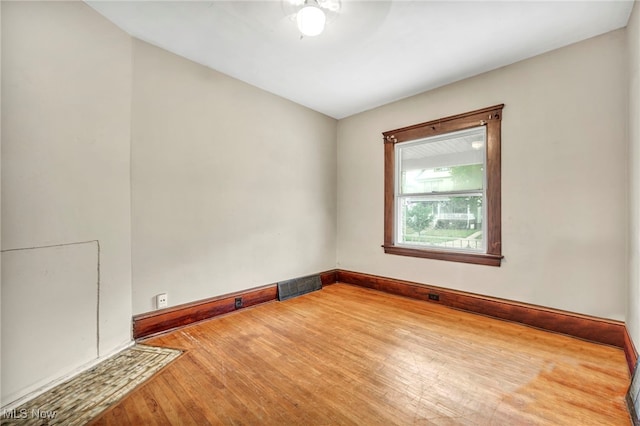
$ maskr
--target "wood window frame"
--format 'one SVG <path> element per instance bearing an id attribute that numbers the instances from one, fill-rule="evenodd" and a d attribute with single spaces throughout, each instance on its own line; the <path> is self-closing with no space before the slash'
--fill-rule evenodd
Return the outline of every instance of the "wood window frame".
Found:
<path id="1" fill-rule="evenodd" d="M 501 129 L 503 104 L 493 106 L 402 128 L 383 132 L 384 148 L 384 242 L 383 247 L 385 253 L 399 255 L 493 266 L 500 266 L 503 257 L 501 249 Z M 484 202 L 486 203 L 486 232 L 487 246 L 485 253 L 480 253 L 397 246 L 394 240 L 395 204 L 395 144 L 444 134 L 480 126 L 486 126 L 487 131 L 486 156 L 486 193 Z"/>

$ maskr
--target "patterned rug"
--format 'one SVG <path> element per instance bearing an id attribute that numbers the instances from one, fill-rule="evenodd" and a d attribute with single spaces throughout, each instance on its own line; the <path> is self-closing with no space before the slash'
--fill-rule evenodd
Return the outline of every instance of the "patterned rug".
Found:
<path id="1" fill-rule="evenodd" d="M 18 407 L 1 413 L 0 425 L 80 425 L 85 424 L 179 356 L 182 352 L 177 350 L 141 345 L 136 345 L 126 350 L 46 392 Z"/>

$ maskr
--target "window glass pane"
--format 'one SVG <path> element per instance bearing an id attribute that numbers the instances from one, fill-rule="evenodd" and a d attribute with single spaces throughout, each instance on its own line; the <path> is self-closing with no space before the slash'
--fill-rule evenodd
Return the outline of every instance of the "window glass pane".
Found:
<path id="1" fill-rule="evenodd" d="M 484 244 L 482 193 L 465 195 L 441 196 L 400 197 L 398 205 L 398 219 L 397 240 L 399 244 L 421 246 L 443 249 L 482 251 L 485 249 Z"/>
<path id="2" fill-rule="evenodd" d="M 400 194 L 412 194 L 438 192 L 475 190 L 482 190 L 484 183 L 484 166 L 486 134 L 484 127 L 476 128 L 406 143 L 397 144 L 399 164 L 400 182 L 399 188 Z"/>

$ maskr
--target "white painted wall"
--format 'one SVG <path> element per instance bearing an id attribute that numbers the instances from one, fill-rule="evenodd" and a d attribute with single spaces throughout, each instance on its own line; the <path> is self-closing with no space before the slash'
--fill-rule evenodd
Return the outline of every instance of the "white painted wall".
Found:
<path id="1" fill-rule="evenodd" d="M 94 337 L 80 346 L 44 344 L 39 354 L 40 362 L 46 363 L 52 351 L 69 362 L 48 369 L 45 377 L 29 378 L 6 389 L 4 379 L 2 385 L 2 405 L 6 405 L 14 396 L 26 393 L 34 384 L 53 380 L 78 369 L 88 353 L 103 356 L 131 341 L 130 127 L 131 107 L 131 38 L 81 2 L 8 2 L 2 1 L 2 250 L 30 248 L 97 240 L 100 244 L 99 348 Z M 89 305 L 97 319 L 95 292 L 74 291 L 78 286 L 89 285 L 95 290 L 96 282 L 76 275 L 54 274 L 48 266 L 57 258 L 55 248 L 41 248 L 20 260 L 19 267 L 3 254 L 3 262 L 10 262 L 12 268 L 2 268 L 2 370 L 23 370 L 38 363 L 31 354 L 19 352 L 25 348 L 7 344 L 5 336 L 22 335 L 24 339 L 38 338 L 29 331 L 36 327 L 50 337 L 72 335 L 79 339 L 85 335 L 81 325 L 60 327 L 51 317 L 51 311 L 69 314 L 79 324 L 84 321 Z M 96 257 L 71 252 L 65 260 L 79 271 L 97 268 Z M 27 284 L 25 270 L 40 271 L 39 277 L 29 276 L 31 298 L 23 300 L 23 291 L 5 292 L 10 282 L 13 290 Z M 55 299 L 48 312 L 38 308 L 34 301 L 52 292 L 66 296 L 62 299 Z M 6 309 L 19 304 L 21 309 Z M 11 360 L 11 366 L 5 365 L 5 359 Z"/>
<path id="2" fill-rule="evenodd" d="M 628 275 L 627 114 L 626 32 L 619 30 L 592 39 L 342 120 L 338 123 L 338 268 L 402 279 L 620 320 L 625 320 Z M 383 241 L 383 148 L 381 132 L 501 103 L 505 104 L 502 126 L 502 218 L 504 264 L 498 268 L 384 254 L 380 246 Z"/>
<path id="3" fill-rule="evenodd" d="M 629 79 L 629 134 L 630 148 L 629 152 L 630 208 L 630 274 L 627 316 L 626 321 L 628 329 L 636 347 L 640 350 L 640 3 L 636 0 L 627 28 Z"/>
<path id="4" fill-rule="evenodd" d="M 140 41 L 134 41 L 132 168 L 132 208 L 133 314 L 154 310 L 154 295 L 167 291 L 169 306 L 263 285 L 335 268 L 336 201 L 336 121 L 330 118 Z"/>

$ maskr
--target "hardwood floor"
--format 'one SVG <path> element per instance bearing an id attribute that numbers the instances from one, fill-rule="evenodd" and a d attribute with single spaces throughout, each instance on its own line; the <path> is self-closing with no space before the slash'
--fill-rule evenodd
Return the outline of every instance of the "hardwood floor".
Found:
<path id="1" fill-rule="evenodd" d="M 150 424 L 203 425 L 207 424 L 352 425 L 630 425 L 630 420 L 623 401 L 630 380 L 623 350 L 427 303 L 344 284 L 334 284 L 312 293 L 283 302 L 272 302 L 239 311 L 143 341 L 147 344 L 184 349 L 186 353 L 92 422 L 96 425 Z"/>

